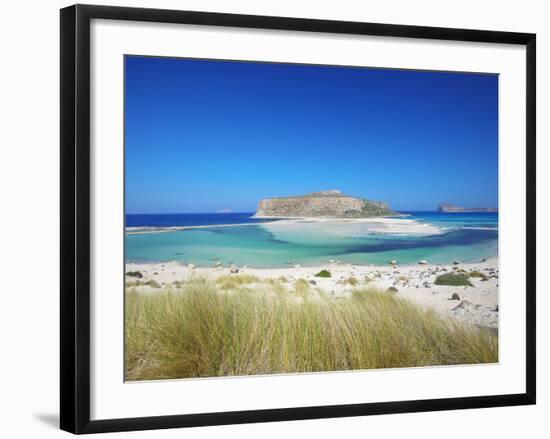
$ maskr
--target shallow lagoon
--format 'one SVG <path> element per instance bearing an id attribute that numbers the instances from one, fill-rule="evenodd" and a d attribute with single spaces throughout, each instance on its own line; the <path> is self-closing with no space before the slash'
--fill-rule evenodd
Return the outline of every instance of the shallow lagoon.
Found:
<path id="1" fill-rule="evenodd" d="M 294 264 L 315 265 L 326 263 L 331 259 L 354 264 L 385 264 L 395 258 L 400 264 L 415 263 L 422 259 L 432 263 L 449 263 L 457 259 L 466 262 L 496 256 L 498 252 L 498 215 L 493 213 L 470 213 L 408 212 L 407 220 L 414 219 L 420 224 L 429 224 L 437 227 L 439 232 L 432 234 L 382 234 L 373 224 L 350 222 L 280 222 L 262 223 L 254 222 L 248 225 L 180 230 L 158 233 L 126 234 L 126 258 L 128 262 L 180 261 L 202 266 L 212 266 L 217 262 L 255 267 L 283 267 Z M 228 224 L 246 221 L 247 214 L 220 214 L 218 224 Z M 140 224 L 138 219 L 131 218 L 131 226 L 156 226 L 153 214 L 147 218 L 147 224 Z M 179 219 L 171 219 L 170 225 L 187 226 L 186 215 L 180 215 Z M 193 215 L 191 226 L 201 225 L 200 217 Z M 208 225 L 215 224 L 210 215 Z"/>

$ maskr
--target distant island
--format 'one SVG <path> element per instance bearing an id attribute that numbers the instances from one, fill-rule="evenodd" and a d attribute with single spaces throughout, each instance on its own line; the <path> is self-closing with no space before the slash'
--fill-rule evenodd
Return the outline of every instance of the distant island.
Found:
<path id="1" fill-rule="evenodd" d="M 313 217 L 318 218 L 344 218 L 349 219 L 394 216 L 399 215 L 391 210 L 387 203 L 374 201 L 358 198 L 343 194 L 340 190 L 328 190 L 303 195 L 262 199 L 259 203 L 258 208 L 254 216 L 256 218 L 265 218 L 272 217 L 291 218 L 298 217 L 309 218 Z"/>
<path id="2" fill-rule="evenodd" d="M 443 203 L 438 206 L 438 211 L 447 213 L 466 212 L 464 213 L 473 212 L 498 212 L 498 208 L 476 207 L 462 207 L 447 203 Z"/>

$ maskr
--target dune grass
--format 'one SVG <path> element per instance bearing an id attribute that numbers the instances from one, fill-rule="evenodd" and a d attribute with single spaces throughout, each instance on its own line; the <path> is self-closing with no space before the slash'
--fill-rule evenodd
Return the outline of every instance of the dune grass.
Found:
<path id="1" fill-rule="evenodd" d="M 294 282 L 293 289 L 293 293 L 298 296 L 303 298 L 304 300 L 307 299 L 308 295 L 310 291 L 310 285 L 308 281 L 304 279 L 300 278 Z"/>
<path id="2" fill-rule="evenodd" d="M 356 289 L 350 298 L 335 299 L 299 280 L 287 288 L 277 281 L 254 284 L 243 282 L 228 289 L 219 288 L 227 283 L 197 278 L 184 282 L 180 288 L 165 289 L 152 293 L 141 292 L 136 288 L 128 288 L 126 293 L 125 358 L 125 375 L 127 380 L 138 380 L 325 371 L 498 362 L 497 336 L 492 332 L 440 319 L 434 312 L 423 310 L 411 303 L 387 293 L 371 289 Z"/>
<path id="3" fill-rule="evenodd" d="M 153 288 L 161 288 L 161 286 L 158 282 L 153 279 L 145 281 L 139 280 L 126 281 L 125 284 L 126 288 L 130 287 L 149 286 Z"/>
<path id="4" fill-rule="evenodd" d="M 360 283 L 359 282 L 355 277 L 351 276 L 347 278 L 340 281 L 339 283 L 343 284 L 344 285 L 356 286 Z"/>
<path id="5" fill-rule="evenodd" d="M 218 287 L 224 290 L 230 290 L 244 285 L 256 283 L 260 281 L 257 277 L 250 275 L 242 274 L 240 275 L 227 275 L 219 277 L 216 282 L 217 282 Z"/>

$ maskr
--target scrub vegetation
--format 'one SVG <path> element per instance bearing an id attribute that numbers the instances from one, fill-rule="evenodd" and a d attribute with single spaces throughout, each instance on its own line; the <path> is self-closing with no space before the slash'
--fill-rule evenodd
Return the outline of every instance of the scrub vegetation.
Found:
<path id="1" fill-rule="evenodd" d="M 329 278 L 332 276 L 330 271 L 324 269 L 315 274 L 316 277 Z"/>
<path id="2" fill-rule="evenodd" d="M 471 282 L 468 279 L 468 275 L 451 273 L 447 273 L 437 277 L 434 283 L 437 285 L 448 286 L 473 286 Z"/>

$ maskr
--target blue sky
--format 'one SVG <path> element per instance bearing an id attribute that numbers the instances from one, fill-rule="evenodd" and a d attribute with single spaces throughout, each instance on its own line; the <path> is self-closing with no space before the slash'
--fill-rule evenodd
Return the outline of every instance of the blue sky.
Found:
<path id="1" fill-rule="evenodd" d="M 214 212 L 227 208 L 239 213 L 254 211 L 260 198 L 301 194 L 328 189 L 339 189 L 350 195 L 388 202 L 395 210 L 436 210 L 438 203 L 447 202 L 468 207 L 498 207 L 498 79 L 496 75 L 222 61 L 126 56 L 125 61 L 126 89 L 125 97 L 126 137 L 126 213 L 169 213 Z"/>

